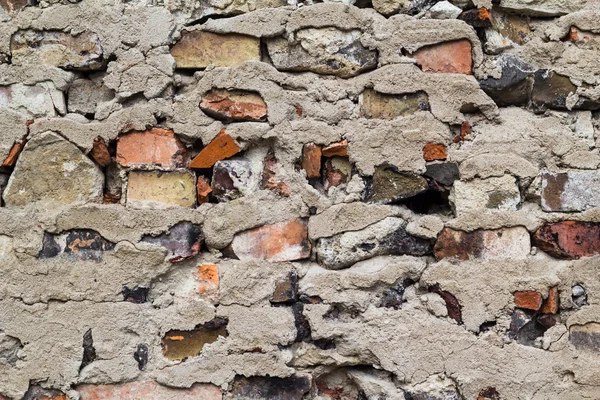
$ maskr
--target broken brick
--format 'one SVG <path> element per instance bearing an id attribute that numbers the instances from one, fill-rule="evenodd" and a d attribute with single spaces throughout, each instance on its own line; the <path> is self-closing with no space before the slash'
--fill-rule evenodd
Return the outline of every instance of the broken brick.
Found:
<path id="1" fill-rule="evenodd" d="M 210 184 L 207 179 L 202 176 L 198 176 L 196 185 L 197 195 L 197 199 L 198 205 L 206 203 L 209 201 L 209 196 L 212 191 Z"/>
<path id="2" fill-rule="evenodd" d="M 546 298 L 543 302 L 540 311 L 544 314 L 556 314 L 558 311 L 559 296 L 558 295 L 558 287 L 553 287 L 549 289 L 547 300 Z"/>
<path id="3" fill-rule="evenodd" d="M 526 229 L 522 227 L 514 227 L 495 230 L 478 230 L 470 232 L 457 231 L 450 228 L 444 228 L 438 236 L 434 249 L 434 254 L 437 259 L 448 258 L 455 258 L 461 260 L 466 260 L 475 258 L 484 259 L 509 258 L 524 259 L 530 252 L 530 236 Z"/>
<path id="4" fill-rule="evenodd" d="M 336 187 L 349 182 L 351 178 L 352 170 L 352 166 L 347 157 L 331 157 L 325 162 L 323 174 L 323 182 L 325 191 L 327 194 L 331 187 Z"/>
<path id="5" fill-rule="evenodd" d="M 308 239 L 308 223 L 306 219 L 299 218 L 292 220 L 266 225 L 236 234 L 232 243 L 232 249 L 236 256 L 241 260 L 249 260 L 254 259 L 265 260 L 273 262 L 298 260 L 310 257 L 310 243 Z"/>
<path id="6" fill-rule="evenodd" d="M 39 386 L 30 386 L 29 388 L 21 400 L 67 400 L 66 395 L 62 392 L 58 390 L 54 389 L 46 389 Z"/>
<path id="7" fill-rule="evenodd" d="M 197 294 L 202 298 L 214 304 L 218 303 L 219 279 L 219 272 L 217 264 L 204 264 L 197 267 L 197 270 L 193 273 L 194 277 L 197 282 Z"/>
<path id="8" fill-rule="evenodd" d="M 164 168 L 180 168 L 187 167 L 189 156 L 187 149 L 171 129 L 155 128 L 148 130 L 131 132 L 119 137 L 117 144 L 117 160 L 121 165 L 130 167 L 149 166 L 153 165 L 160 166 Z"/>
<path id="9" fill-rule="evenodd" d="M 258 93 L 238 90 L 213 89 L 204 95 L 200 104 L 201 110 L 206 114 L 214 118 L 227 121 L 265 121 L 267 116 L 267 105 Z"/>
<path id="10" fill-rule="evenodd" d="M 416 51 L 412 56 L 421 67 L 424 72 L 432 72 L 470 74 L 472 73 L 472 63 L 471 44 L 469 40 L 464 39 L 454 41 L 439 43 L 434 45 L 423 47 Z"/>
<path id="11" fill-rule="evenodd" d="M 8 155 L 5 159 L 2 164 L 2 167 L 10 167 L 14 166 L 16 162 L 18 157 L 23 149 L 26 143 L 26 138 L 23 138 L 21 141 L 15 142 L 10 151 Z"/>
<path id="12" fill-rule="evenodd" d="M 252 169 L 252 164 L 249 160 L 243 159 L 231 159 L 219 161 L 215 164 L 213 173 L 212 184 L 213 195 L 220 201 L 228 201 L 250 194 L 259 188 L 259 177 L 255 175 Z"/>
<path id="13" fill-rule="evenodd" d="M 190 168 L 210 168 L 218 161 L 226 159 L 236 154 L 241 150 L 233 138 L 222 129 L 214 139 L 206 146 L 202 149 L 198 155 L 194 158 L 190 164 Z"/>
<path id="14" fill-rule="evenodd" d="M 538 229 L 533 236 L 533 244 L 539 249 L 556 258 L 565 259 L 577 259 L 596 255 L 600 253 L 600 224 L 587 222 L 571 221 L 562 221 L 562 222 L 546 224 Z"/>
<path id="15" fill-rule="evenodd" d="M 302 167 L 305 171 L 308 179 L 316 178 L 320 177 L 322 151 L 320 146 L 313 143 L 303 145 L 302 158 Z"/>
<path id="16" fill-rule="evenodd" d="M 163 386 L 153 381 L 135 381 L 126 383 L 114 384 L 84 384 L 76 387 L 75 389 L 79 395 L 81 400 L 156 400 L 194 400 L 198 399 L 207 400 L 222 400 L 222 395 L 220 390 L 217 386 L 210 384 L 195 384 L 188 388 L 176 388 Z"/>
<path id="17" fill-rule="evenodd" d="M 538 292 L 534 291 L 518 291 L 514 293 L 514 302 L 516 307 L 535 311 L 539 310 L 542 304 L 542 294 Z"/>
<path id="18" fill-rule="evenodd" d="M 160 246 L 168 250 L 167 257 L 170 262 L 177 262 L 185 260 L 195 256 L 200 252 L 200 248 L 205 238 L 203 233 L 198 225 L 185 221 L 176 224 L 169 228 L 168 232 L 157 236 L 149 235 L 144 235 L 141 241 Z"/>
<path id="19" fill-rule="evenodd" d="M 347 149 L 348 143 L 347 139 L 342 141 L 330 144 L 322 149 L 322 156 L 327 157 L 339 156 L 340 157 L 347 157 L 348 155 Z"/>
<path id="20" fill-rule="evenodd" d="M 111 162 L 111 157 L 105 142 L 101 137 L 97 137 L 94 141 L 92 149 L 90 155 L 95 162 L 99 165 L 103 167 L 108 166 Z"/>
<path id="21" fill-rule="evenodd" d="M 446 146 L 442 144 L 436 143 L 427 143 L 423 149 L 423 156 L 425 161 L 446 160 L 447 156 Z"/>
<path id="22" fill-rule="evenodd" d="M 227 332 L 226 328 L 228 323 L 226 319 L 218 317 L 208 322 L 197 326 L 192 330 L 172 330 L 167 332 L 164 336 L 161 342 L 162 346 L 162 355 L 169 360 L 184 360 L 190 357 L 194 357 L 199 355 L 205 345 L 217 341 L 219 337 L 227 337 Z"/>

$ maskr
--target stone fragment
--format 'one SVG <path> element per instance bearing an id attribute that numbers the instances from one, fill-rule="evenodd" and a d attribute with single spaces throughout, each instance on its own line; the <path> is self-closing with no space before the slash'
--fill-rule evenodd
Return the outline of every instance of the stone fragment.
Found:
<path id="1" fill-rule="evenodd" d="M 516 15 L 504 13 L 496 10 L 492 10 L 492 24 L 490 28 L 485 30 L 486 40 L 484 47 L 487 53 L 496 54 L 515 45 L 521 45 L 525 43 L 525 39 L 532 33 L 526 18 Z"/>
<path id="2" fill-rule="evenodd" d="M 434 250 L 434 254 L 437 259 L 448 258 L 455 258 L 460 260 L 477 259 L 482 259 L 486 260 L 495 259 L 525 259 L 530 252 L 530 236 L 526 229 L 522 227 L 514 227 L 495 230 L 478 230 L 470 232 L 457 231 L 450 228 L 444 228 L 438 237 Z"/>
<path id="3" fill-rule="evenodd" d="M 359 231 L 341 233 L 331 237 L 319 239 L 317 246 L 317 260 L 327 269 L 340 269 L 348 267 L 357 262 L 381 255 L 409 255 L 422 256 L 431 253 L 432 249 L 431 241 L 412 236 L 406 232 L 406 222 L 399 218 L 388 217 Z"/>
<path id="4" fill-rule="evenodd" d="M 295 271 L 291 270 L 288 274 L 275 282 L 275 288 L 272 296 L 270 301 L 273 303 L 292 303 L 297 301 L 298 295 L 298 277 Z"/>
<path id="5" fill-rule="evenodd" d="M 186 260 L 195 256 L 200 252 L 200 248 L 205 238 L 200 226 L 186 221 L 182 221 L 169 228 L 169 232 L 158 235 L 144 235 L 141 241 L 164 247 L 168 252 L 167 257 L 170 262 L 177 262 Z"/>
<path id="6" fill-rule="evenodd" d="M 134 208 L 166 208 L 174 206 L 190 207 L 194 205 L 196 199 L 195 186 L 195 176 L 189 172 L 170 171 L 166 172 L 158 171 L 130 171 L 128 175 L 127 198 L 127 205 Z"/>
<path id="7" fill-rule="evenodd" d="M 160 166 L 164 168 L 182 168 L 186 167 L 189 160 L 189 155 L 186 148 L 172 130 L 155 127 L 149 130 L 132 132 L 119 137 L 117 144 L 117 160 L 122 166 L 133 167 Z"/>
<path id="8" fill-rule="evenodd" d="M 30 386 L 29 388 L 21 400 L 67 400 L 66 395 L 62 392 L 58 390 L 54 389 L 47 389 L 40 386 Z"/>
<path id="9" fill-rule="evenodd" d="M 232 244 L 232 249 L 236 256 L 241 260 L 250 260 L 254 259 L 265 260 L 272 262 L 290 261 L 304 259 L 309 257 L 311 247 L 308 238 L 308 223 L 306 219 L 299 218 L 296 219 L 263 226 L 239 233 L 235 235 Z"/>
<path id="10" fill-rule="evenodd" d="M 350 181 L 352 173 L 352 166 L 347 157 L 334 157 L 326 160 L 323 172 L 323 182 L 325 193 L 328 193 L 330 188 L 339 186 L 343 184 L 346 184 Z"/>
<path id="11" fill-rule="evenodd" d="M 24 206 L 33 202 L 66 204 L 73 203 L 102 202 L 104 176 L 97 166 L 74 145 L 53 132 L 46 132 L 32 137 L 26 145 L 18 160 L 4 193 L 4 200 L 7 207 L 14 206 Z"/>
<path id="12" fill-rule="evenodd" d="M 185 69 L 204 69 L 210 65 L 214 65 L 218 67 L 227 67 L 237 65 L 250 60 L 260 61 L 260 39 L 251 36 L 236 34 L 219 34 L 201 31 L 188 31 L 183 33 L 181 38 L 171 49 L 171 54 L 174 58 L 176 63 L 176 68 Z"/>
<path id="13" fill-rule="evenodd" d="M 452 186 L 455 180 L 460 179 L 460 175 L 459 171 L 458 164 L 453 162 L 442 163 L 428 164 L 426 167 L 426 171 L 423 175 L 432 179 L 442 185 L 447 186 Z"/>
<path id="14" fill-rule="evenodd" d="M 141 371 L 145 370 L 147 364 L 148 358 L 148 351 L 149 353 L 148 346 L 145 344 L 139 344 L 133 356 L 134 360 L 138 362 L 138 369 Z"/>
<path id="15" fill-rule="evenodd" d="M 514 293 L 514 302 L 516 307 L 535 311 L 539 310 L 542 304 L 542 294 L 538 292 L 534 291 L 518 291 Z"/>
<path id="16" fill-rule="evenodd" d="M 411 172 L 400 172 L 396 167 L 389 165 L 383 165 L 376 167 L 371 183 L 367 184 L 364 200 L 368 202 L 377 203 L 392 203 L 399 200 L 403 200 L 414 196 L 427 190 L 429 185 L 424 178 Z"/>
<path id="17" fill-rule="evenodd" d="M 417 50 L 412 56 L 424 72 L 472 74 L 472 63 L 471 44 L 469 40 L 463 39 L 454 41 L 444 42 L 429 46 L 423 47 Z"/>
<path id="18" fill-rule="evenodd" d="M 559 303 L 558 289 L 557 287 L 553 287 L 549 290 L 547 299 L 543 301 L 540 311 L 545 314 L 556 314 L 558 311 L 558 301 Z"/>
<path id="19" fill-rule="evenodd" d="M 224 3 L 218 0 L 200 0 L 194 8 L 194 12 L 192 16 L 191 20 L 204 20 L 208 17 L 217 18 L 227 16 L 234 16 L 265 8 L 273 8 L 282 7 L 288 5 L 287 0 L 240 0 L 232 2 L 228 2 Z"/>
<path id="20" fill-rule="evenodd" d="M 200 205 L 208 202 L 209 200 L 210 193 L 212 193 L 212 189 L 210 184 L 204 176 L 198 176 L 196 185 L 197 195 L 197 201 L 198 205 Z"/>
<path id="21" fill-rule="evenodd" d="M 568 212 L 581 211 L 600 206 L 600 192 L 596 189 L 600 187 L 600 173 L 597 171 L 580 171 L 572 170 L 564 173 L 546 172 L 541 173 L 542 187 L 541 205 L 543 210 L 551 212 L 556 211 Z"/>
<path id="22" fill-rule="evenodd" d="M 0 331 L 0 359 L 12 367 L 15 367 L 17 363 L 22 357 L 19 353 L 24 346 L 22 342 L 17 338 L 7 335 Z M 0 399 L 2 399 L 1 394 Z"/>
<path id="23" fill-rule="evenodd" d="M 378 12 L 386 16 L 398 13 L 412 15 L 416 15 L 427 10 L 430 6 L 436 2 L 436 0 L 373 0 L 373 7 Z"/>
<path id="24" fill-rule="evenodd" d="M 566 110 L 567 108 L 566 104 L 567 98 L 570 94 L 574 94 L 577 90 L 577 88 L 568 77 L 560 75 L 554 71 L 548 70 L 537 70 L 534 75 L 534 80 L 531 97 L 531 104 L 535 111 L 542 112 L 549 108 L 551 109 Z"/>
<path id="25" fill-rule="evenodd" d="M 14 144 L 11 148 L 8 155 L 2 163 L 1 167 L 13 167 L 16 163 L 18 157 L 22 151 L 27 141 L 25 137 L 23 139 L 19 141 L 14 143 Z"/>
<path id="26" fill-rule="evenodd" d="M 80 372 L 88 365 L 95 361 L 96 357 L 96 350 L 93 345 L 92 329 L 90 327 L 86 332 L 83 337 L 83 346 L 82 344 L 83 350 L 82 361 L 79 370 Z"/>
<path id="27" fill-rule="evenodd" d="M 462 9 L 456 6 L 448 1 L 440 1 L 433 5 L 429 10 L 431 18 L 438 19 L 454 19 L 458 17 L 462 13 Z"/>
<path id="28" fill-rule="evenodd" d="M 284 182 L 276 180 L 276 168 L 277 160 L 271 148 L 265 157 L 263 161 L 263 170 L 261 179 L 260 188 L 272 190 L 282 196 L 289 197 L 291 194 L 289 186 Z"/>
<path id="29" fill-rule="evenodd" d="M 78 113 L 86 115 L 92 115 L 96 113 L 97 106 L 102 103 L 110 101 L 114 98 L 114 91 L 113 91 L 100 83 L 87 79 L 77 79 L 69 86 L 68 93 L 68 102 L 67 107 L 69 112 L 74 113 Z"/>
<path id="30" fill-rule="evenodd" d="M 425 215 L 415 220 L 411 221 L 407 226 L 407 232 L 413 236 L 420 237 L 426 239 L 436 239 L 438 234 L 442 230 L 444 226 L 444 222 L 438 216 L 434 215 Z"/>
<path id="31" fill-rule="evenodd" d="M 207 145 L 199 153 L 192 161 L 189 166 L 191 168 L 211 168 L 218 161 L 231 157 L 236 154 L 241 150 L 233 138 L 222 129 L 216 137 Z"/>
<path id="32" fill-rule="evenodd" d="M 106 144 L 104 140 L 100 136 L 94 140 L 92 149 L 90 153 L 91 158 L 99 165 L 103 167 L 108 166 L 111 162 L 111 157 Z"/>
<path id="33" fill-rule="evenodd" d="M 571 0 L 567 1 L 563 0 L 529 0 L 525 1 L 521 0 L 501 0 L 499 5 L 501 9 L 517 14 L 541 17 L 547 17 L 565 15 L 579 10 L 585 7 L 588 2 L 587 0 Z"/>
<path id="34" fill-rule="evenodd" d="M 67 109 L 63 92 L 57 89 L 52 82 L 41 82 L 34 85 L 14 84 L 7 86 L 0 86 L 0 107 L 6 107 L 32 117 L 51 117 L 66 114 Z"/>
<path id="35" fill-rule="evenodd" d="M 535 71 L 534 67 L 526 63 L 516 56 L 512 55 L 503 55 L 497 58 L 496 63 L 501 69 L 502 73 L 500 79 L 490 78 L 480 81 L 480 85 L 483 91 L 491 97 L 498 106 L 503 107 L 514 105 L 519 106 L 528 104 L 533 82 L 533 75 Z"/>
<path id="36" fill-rule="evenodd" d="M 441 161 L 446 160 L 447 156 L 447 152 L 445 144 L 435 143 L 427 143 L 423 149 L 423 157 L 425 161 Z"/>
<path id="37" fill-rule="evenodd" d="M 200 384 L 196 383 L 189 388 L 176 388 L 163 386 L 153 381 L 136 381 L 118 384 L 85 384 L 77 386 L 75 389 L 79 395 L 81 400 L 145 400 L 170 400 L 174 399 L 183 400 L 193 400 L 197 399 L 208 400 L 222 400 L 222 395 L 220 390 L 217 386 L 210 384 Z"/>
<path id="38" fill-rule="evenodd" d="M 296 42 L 289 42 L 285 37 L 266 38 L 267 49 L 274 66 L 279 70 L 286 71 L 311 71 L 319 74 L 334 75 L 344 78 L 349 78 L 367 70 L 374 69 L 377 64 L 377 51 L 369 49 L 363 46 L 360 40 L 362 35 L 361 31 L 357 30 L 344 31 L 332 27 L 314 28 L 303 29 L 296 32 Z"/>
<path id="39" fill-rule="evenodd" d="M 122 174 L 122 167 L 118 163 L 113 161 L 106 167 L 105 172 L 106 181 L 105 183 L 104 204 L 115 204 L 120 202 L 122 195 L 123 188 L 124 182 L 124 178 Z"/>
<path id="40" fill-rule="evenodd" d="M 589 322 L 582 325 L 572 325 L 569 329 L 569 341 L 579 350 L 598 352 L 600 351 L 600 323 L 596 322 Z"/>
<path id="41" fill-rule="evenodd" d="M 130 302 L 136 304 L 140 304 L 145 303 L 148 299 L 149 292 L 149 288 L 136 286 L 130 289 L 128 286 L 123 286 L 122 293 L 125 301 Z"/>
<path id="42" fill-rule="evenodd" d="M 183 330 L 171 330 L 166 333 L 162 339 L 161 343 L 163 356 L 171 361 L 183 361 L 188 358 L 200 355 L 205 345 L 215 342 L 221 337 L 228 336 L 227 329 L 228 320 L 218 317 L 210 321 L 199 325 L 192 330 L 187 331 Z"/>
<path id="43" fill-rule="evenodd" d="M 533 235 L 533 244 L 539 249 L 556 258 L 565 259 L 578 259 L 582 257 L 588 257 L 596 255 L 600 253 L 600 224 L 594 223 L 574 221 L 564 221 L 556 223 L 549 223 L 539 228 Z"/>
<path id="44" fill-rule="evenodd" d="M 514 177 L 509 175 L 505 175 L 501 177 L 493 177 L 485 179 L 475 179 L 466 182 L 458 181 L 455 182 L 452 190 L 451 200 L 453 203 L 456 215 L 461 215 L 467 213 L 476 211 L 499 210 L 517 210 L 521 202 L 521 198 L 519 188 Z"/>
<path id="45" fill-rule="evenodd" d="M 76 35 L 58 31 L 52 31 L 20 30 L 12 35 L 10 43 L 13 65 L 26 65 L 37 63 L 72 70 L 89 70 L 100 69 L 103 64 L 103 50 L 98 35 L 92 32 L 85 31 Z"/>
<path id="46" fill-rule="evenodd" d="M 584 287 L 580 285 L 576 285 L 572 287 L 572 300 L 574 304 L 578 307 L 581 307 L 588 304 L 587 300 L 587 293 Z"/>
<path id="47" fill-rule="evenodd" d="M 311 388 L 311 383 L 309 378 L 304 376 L 291 376 L 286 378 L 254 376 L 250 377 L 236 376 L 233 382 L 231 393 L 233 399 L 262 399 L 295 400 L 301 400 L 305 394 L 309 392 Z"/>
<path id="48" fill-rule="evenodd" d="M 476 28 L 488 28 L 492 26 L 492 16 L 489 10 L 485 7 L 477 9 L 471 9 L 464 12 L 457 18 Z"/>
<path id="49" fill-rule="evenodd" d="M 343 157 L 347 157 L 348 155 L 347 149 L 348 143 L 347 139 L 342 141 L 331 144 L 322 148 L 322 155 L 325 157 L 332 157 L 336 156 Z"/>
<path id="50" fill-rule="evenodd" d="M 447 315 L 454 320 L 459 324 L 463 324 L 462 317 L 462 308 L 459 303 L 457 298 L 454 295 L 447 291 L 442 290 L 439 284 L 434 284 L 428 291 L 438 294 L 444 301 L 446 305 L 447 311 Z"/>
<path id="51" fill-rule="evenodd" d="M 200 109 L 206 114 L 217 119 L 227 121 L 265 121 L 267 118 L 267 105 L 258 93 L 238 90 L 213 89 L 204 95 L 200 104 Z"/>
<path id="52" fill-rule="evenodd" d="M 419 91 L 414 93 L 394 94 L 390 94 L 377 92 L 371 89 L 367 89 L 362 92 L 359 99 L 361 114 L 365 118 L 388 119 L 393 119 L 397 117 L 401 117 L 410 115 L 420 111 L 429 111 L 430 107 L 427 94 L 423 91 Z"/>
<path id="53" fill-rule="evenodd" d="M 29 0 L 0 0 L 0 7 L 5 9 L 8 13 L 14 13 L 21 10 L 27 6 L 30 5 L 35 5 Z"/>
<path id="54" fill-rule="evenodd" d="M 260 178 L 253 170 L 251 161 L 243 159 L 231 159 L 229 160 L 217 161 L 214 167 L 212 182 L 212 194 L 220 201 L 228 201 L 253 193 L 258 189 L 260 182 Z"/>
<path id="55" fill-rule="evenodd" d="M 303 145 L 302 158 L 302 167 L 305 171 L 308 179 L 316 178 L 320 177 L 322 149 L 321 146 L 317 145 L 313 143 Z"/>
<path id="56" fill-rule="evenodd" d="M 219 272 L 217 264 L 204 264 L 197 267 L 197 269 L 194 273 L 194 277 L 197 282 L 197 293 L 199 297 L 214 304 L 218 304 L 219 292 Z"/>

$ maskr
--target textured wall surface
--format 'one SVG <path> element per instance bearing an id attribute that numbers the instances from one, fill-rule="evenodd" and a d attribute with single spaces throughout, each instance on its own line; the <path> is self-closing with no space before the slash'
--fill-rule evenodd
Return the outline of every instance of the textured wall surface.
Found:
<path id="1" fill-rule="evenodd" d="M 423 400 L 600 399 L 600 155 L 596 144 L 600 139 L 600 2 L 592 0 L 358 0 L 354 3 L 279 0 L 0 0 L 0 400 L 126 399 Z"/>

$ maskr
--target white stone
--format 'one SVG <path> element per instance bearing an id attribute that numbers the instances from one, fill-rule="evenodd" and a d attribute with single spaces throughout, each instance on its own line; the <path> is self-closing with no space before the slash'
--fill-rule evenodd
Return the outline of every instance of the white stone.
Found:
<path id="1" fill-rule="evenodd" d="M 475 211 L 504 210 L 503 211 L 517 210 L 521 200 L 519 189 L 513 176 L 509 175 L 505 175 L 498 178 L 494 177 L 486 179 L 475 179 L 468 182 L 456 181 L 452 190 L 450 199 L 454 205 L 455 210 L 457 215 L 464 214 Z"/>
<path id="2" fill-rule="evenodd" d="M 462 9 L 454 5 L 448 1 L 441 1 L 432 6 L 429 11 L 432 18 L 437 19 L 454 19 L 458 17 L 461 13 Z"/>

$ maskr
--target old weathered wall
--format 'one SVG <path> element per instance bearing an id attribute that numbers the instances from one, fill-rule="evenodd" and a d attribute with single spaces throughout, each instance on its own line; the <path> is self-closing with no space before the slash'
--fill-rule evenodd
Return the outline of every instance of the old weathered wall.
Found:
<path id="1" fill-rule="evenodd" d="M 600 2 L 589 0 L 357 0 L 355 4 L 260 0 L 73 0 L 0 0 L 0 333 L 0 399 L 204 399 L 342 399 L 397 400 L 600 399 L 600 155 L 596 145 L 600 135 Z"/>

